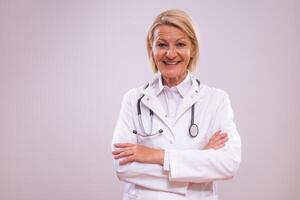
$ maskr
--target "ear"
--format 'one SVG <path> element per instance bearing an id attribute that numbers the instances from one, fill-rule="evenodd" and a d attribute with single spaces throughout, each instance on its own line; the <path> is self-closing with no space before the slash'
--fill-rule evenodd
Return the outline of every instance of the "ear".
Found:
<path id="1" fill-rule="evenodd" d="M 149 58 L 153 57 L 153 51 L 151 42 L 148 40 L 147 43 L 147 51 Z"/>
<path id="2" fill-rule="evenodd" d="M 196 49 L 194 45 L 192 43 L 191 52 L 191 59 L 195 57 L 196 55 Z"/>
<path id="3" fill-rule="evenodd" d="M 196 53 L 194 45 L 192 43 L 191 50 L 191 57 L 189 58 L 193 58 L 194 57 Z"/>

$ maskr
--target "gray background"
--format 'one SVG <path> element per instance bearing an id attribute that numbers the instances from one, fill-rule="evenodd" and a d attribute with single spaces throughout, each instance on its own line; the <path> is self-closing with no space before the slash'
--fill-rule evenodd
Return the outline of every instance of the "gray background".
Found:
<path id="1" fill-rule="evenodd" d="M 110 148 L 112 133 L 120 107 L 121 98 L 128 89 L 147 83 L 153 77 L 146 53 L 145 39 L 148 28 L 156 15 L 165 9 L 178 8 L 185 10 L 191 15 L 198 26 L 202 45 L 200 63 L 196 76 L 206 84 L 226 90 L 230 95 L 238 127 L 243 143 L 243 158 L 239 173 L 233 180 L 219 182 L 220 200 L 280 200 L 284 199 L 295 200 L 300 199 L 299 152 L 300 135 L 299 131 L 300 113 L 299 107 L 300 37 L 300 2 L 289 0 L 218 1 L 214 0 L 177 1 L 173 0 L 131 1 L 113 1 L 29 0 L 25 1 L 9 0 L 0 0 L 0 183 L 0 200 L 79 200 L 120 199 L 123 185 L 117 179 L 113 170 Z"/>

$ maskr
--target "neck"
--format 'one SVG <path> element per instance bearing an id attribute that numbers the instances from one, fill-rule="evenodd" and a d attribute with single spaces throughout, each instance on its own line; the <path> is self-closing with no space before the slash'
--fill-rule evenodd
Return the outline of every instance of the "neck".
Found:
<path id="1" fill-rule="evenodd" d="M 172 87 L 176 86 L 177 85 L 182 82 L 185 78 L 187 76 L 188 72 L 187 71 L 181 75 L 177 77 L 171 77 L 173 78 L 164 77 L 162 74 L 162 81 L 163 85 L 166 85 L 171 88 Z"/>

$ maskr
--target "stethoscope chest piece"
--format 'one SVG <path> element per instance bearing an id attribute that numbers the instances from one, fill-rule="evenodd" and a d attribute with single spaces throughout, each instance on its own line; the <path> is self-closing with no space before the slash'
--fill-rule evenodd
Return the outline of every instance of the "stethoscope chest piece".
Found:
<path id="1" fill-rule="evenodd" d="M 189 128 L 189 132 L 190 136 L 194 138 L 195 137 L 198 135 L 199 131 L 199 129 L 197 125 L 195 124 L 191 124 Z"/>

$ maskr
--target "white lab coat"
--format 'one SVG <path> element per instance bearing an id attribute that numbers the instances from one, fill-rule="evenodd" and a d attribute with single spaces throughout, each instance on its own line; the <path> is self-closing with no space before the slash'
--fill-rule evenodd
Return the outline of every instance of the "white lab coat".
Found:
<path id="1" fill-rule="evenodd" d="M 161 166 L 157 164 L 146 164 L 135 162 L 120 166 L 118 160 L 115 161 L 115 168 L 118 178 L 126 183 L 123 196 L 123 200 L 131 200 L 135 199 L 142 200 L 217 200 L 218 198 L 214 181 L 232 178 L 238 169 L 241 159 L 241 144 L 240 137 L 236 129 L 236 125 L 233 121 L 233 114 L 228 96 L 224 91 L 201 84 L 199 88 L 196 79 L 192 78 L 193 83 L 192 88 L 183 99 L 177 110 L 176 119 L 174 124 L 170 124 L 163 109 L 155 95 L 154 90 L 151 84 L 145 90 L 143 87 L 130 90 L 124 96 L 118 121 L 115 128 L 112 143 L 138 143 L 149 147 L 165 149 L 165 154 L 168 158 L 169 163 L 166 170 Z M 163 128 L 163 133 L 153 136 L 145 138 L 132 133 L 133 130 L 142 131 L 138 120 L 137 109 L 137 101 L 143 93 L 145 95 L 141 101 L 142 119 L 147 132 L 150 128 L 150 122 L 149 109 L 152 109 L 154 113 L 153 120 L 153 132 Z M 223 148 L 216 150 L 210 149 L 206 150 L 202 150 L 212 136 L 218 129 L 228 133 L 229 140 Z M 199 128 L 199 133 L 197 137 L 193 138 L 189 135 L 188 131 L 191 121 L 191 107 L 195 102 L 195 122 Z"/>

